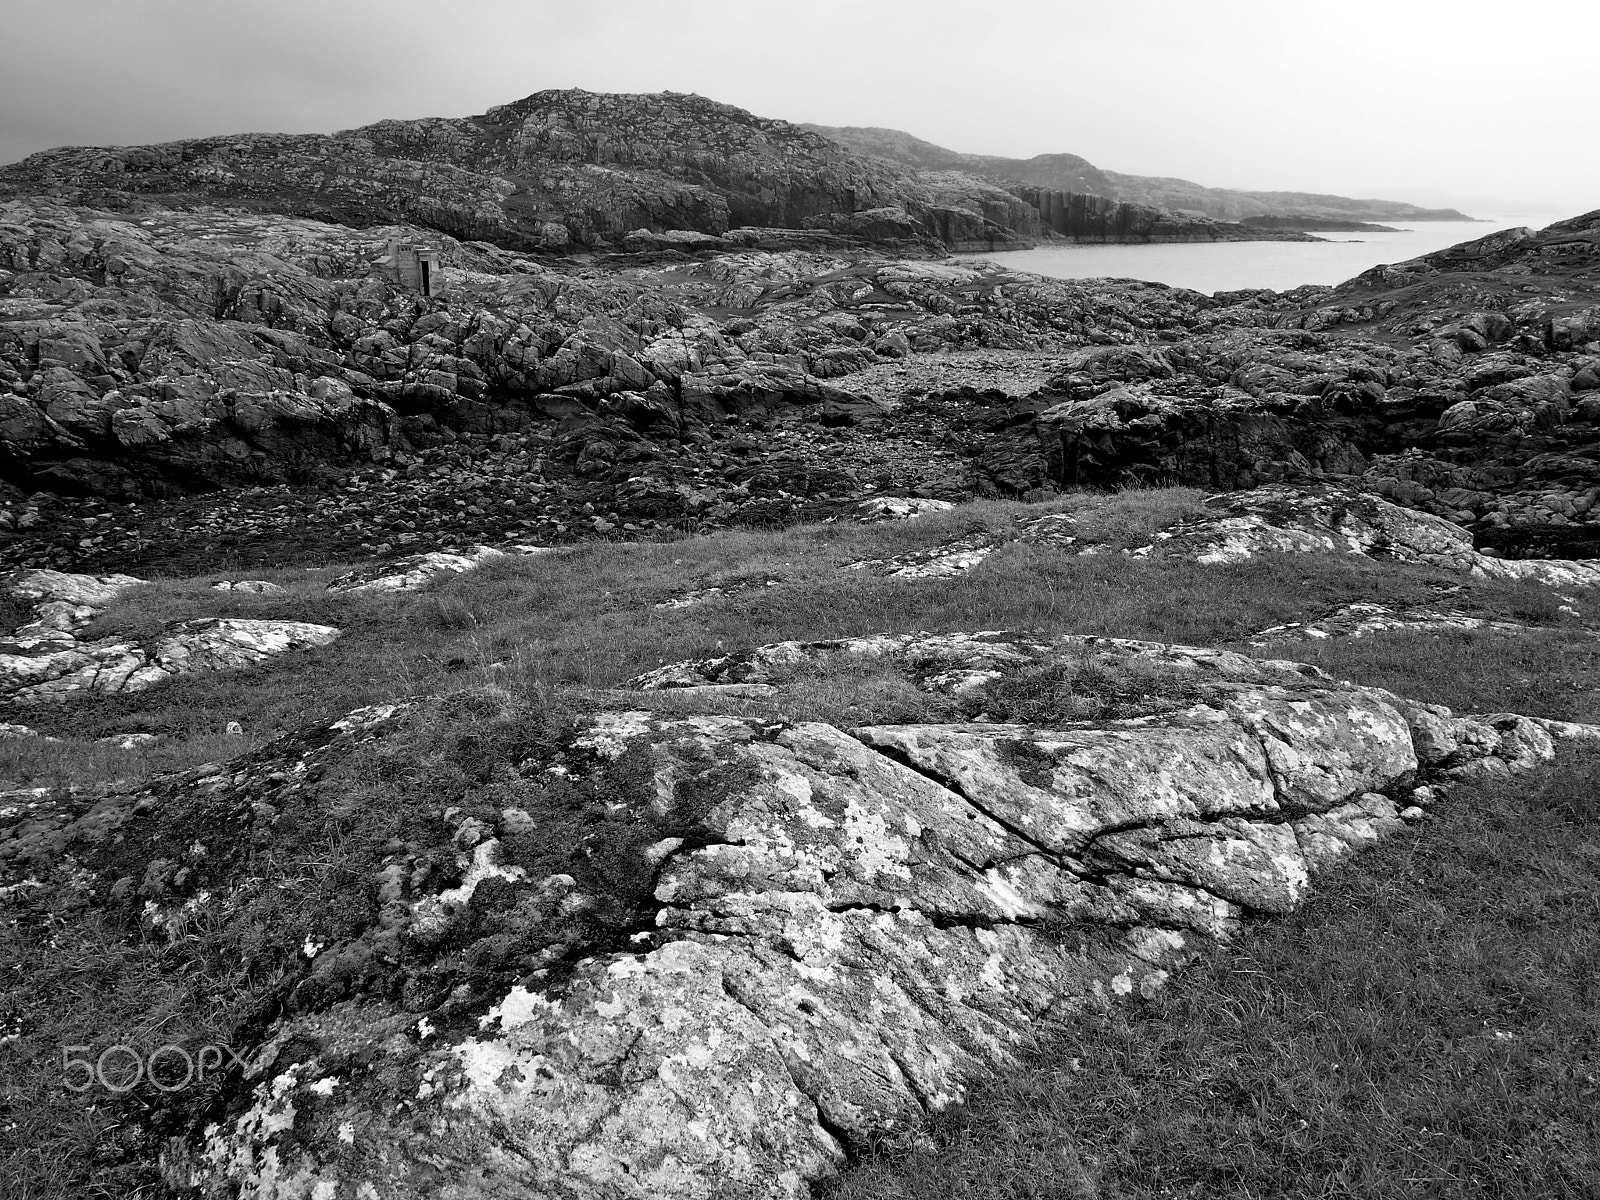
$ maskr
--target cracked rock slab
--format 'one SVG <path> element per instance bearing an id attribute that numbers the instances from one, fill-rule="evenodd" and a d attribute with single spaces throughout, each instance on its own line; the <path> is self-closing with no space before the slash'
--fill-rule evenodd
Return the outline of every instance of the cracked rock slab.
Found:
<path id="1" fill-rule="evenodd" d="M 34 618 L 0 643 L 0 701 L 23 705 L 63 701 L 80 692 L 114 693 L 139 691 L 179 675 L 201 670 L 238 670 L 280 654 L 329 645 L 341 635 L 337 628 L 313 623 L 260 619 L 210 618 L 173 624 L 149 641 L 119 638 L 81 639 L 77 634 L 124 590 L 144 582 L 130 576 L 80 576 L 51 571 L 27 571 L 12 576 L 5 585 L 13 597 L 34 603 Z"/>

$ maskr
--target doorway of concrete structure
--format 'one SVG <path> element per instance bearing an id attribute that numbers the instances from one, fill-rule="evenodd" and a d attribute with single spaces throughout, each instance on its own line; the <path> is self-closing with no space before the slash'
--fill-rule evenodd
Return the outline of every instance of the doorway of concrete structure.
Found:
<path id="1" fill-rule="evenodd" d="M 420 261 L 421 275 L 421 289 L 424 295 L 431 296 L 431 264 L 425 259 Z"/>

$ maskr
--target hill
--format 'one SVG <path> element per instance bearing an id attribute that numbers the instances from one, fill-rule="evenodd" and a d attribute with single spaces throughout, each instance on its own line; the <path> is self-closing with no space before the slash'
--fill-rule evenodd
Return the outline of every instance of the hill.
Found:
<path id="1" fill-rule="evenodd" d="M 689 94 L 613 95 L 572 90 L 542 92 L 471 118 L 388 121 L 332 135 L 242 134 L 139 147 L 75 148 L 47 151 L 0 170 L 0 196 L 51 195 L 107 206 L 138 199 L 216 203 L 364 226 L 403 221 L 516 250 L 611 247 L 633 230 L 682 230 L 719 236 L 744 226 L 799 229 L 827 218 L 885 209 L 900 209 L 894 239 L 912 248 L 920 240 L 987 248 L 1037 231 L 1033 210 L 994 185 L 970 177 L 923 183 L 903 169 L 859 157 L 807 130 Z"/>
<path id="2" fill-rule="evenodd" d="M 1005 184 L 1024 184 L 1071 192 L 1087 192 L 1126 203 L 1201 214 L 1225 222 L 1238 222 L 1255 215 L 1378 222 L 1389 220 L 1416 221 L 1470 219 L 1453 209 L 1430 209 L 1402 202 L 1283 191 L 1265 192 L 1205 187 L 1183 179 L 1137 176 L 1102 170 L 1079 156 L 1064 153 L 1044 154 L 1024 159 L 953 152 L 894 129 L 805 125 L 809 129 L 861 154 L 920 169 L 956 169 Z"/>
<path id="3" fill-rule="evenodd" d="M 628 249 L 753 248 L 880 249 L 921 256 L 1026 246 L 1044 234 L 1037 197 L 1023 197 L 966 169 L 910 167 L 853 151 L 810 130 L 693 95 L 596 94 L 574 89 L 541 92 L 474 117 L 383 122 L 331 135 L 238 134 L 151 146 L 53 149 L 0 169 L 0 198 L 48 197 L 116 211 L 135 211 L 141 205 L 221 205 L 361 227 L 406 223 L 511 250 L 560 254 Z M 1156 206 L 1139 205 L 1084 233 L 1098 240 L 1238 240 L 1302 236 L 1174 215 Z M 1060 167 L 1036 173 L 1047 187 L 1082 191 L 1062 155 Z"/>

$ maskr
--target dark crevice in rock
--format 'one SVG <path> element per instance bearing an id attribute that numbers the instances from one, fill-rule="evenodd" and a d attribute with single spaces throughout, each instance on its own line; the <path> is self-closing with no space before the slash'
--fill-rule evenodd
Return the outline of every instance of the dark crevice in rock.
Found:
<path id="1" fill-rule="evenodd" d="M 905 907 L 891 907 L 856 901 L 844 904 L 826 906 L 832 913 L 867 912 L 885 915 L 895 915 L 909 913 L 921 916 L 937 929 L 991 929 L 1009 926 L 1022 927 L 1039 927 L 1043 922 L 1037 919 L 993 917 L 977 913 L 949 913 Z"/>
<path id="2" fill-rule="evenodd" d="M 1292 820 L 1281 808 L 1275 809 L 1243 808 L 1231 810 L 1221 814 L 1167 814 L 1155 819 L 1143 818 L 1109 825 L 1092 833 L 1080 845 L 1073 847 L 1072 854 L 1082 856 L 1096 851 L 1098 841 L 1109 836 L 1146 830 L 1163 832 L 1172 821 L 1179 820 L 1207 826 L 1219 825 L 1229 820 L 1242 819 L 1252 824 L 1265 825 L 1289 824 Z M 1160 837 L 1160 841 L 1179 841 L 1193 838 L 1193 834 L 1181 833 Z"/>
<path id="3" fill-rule="evenodd" d="M 1025 843 L 1035 848 L 1038 853 L 1068 873 L 1079 874 L 1062 859 L 1061 852 L 1039 841 L 1023 829 L 1019 828 L 969 795 L 959 781 L 918 763 L 909 755 L 895 747 L 862 742 L 871 750 L 927 779 L 957 797 L 974 810 Z"/>

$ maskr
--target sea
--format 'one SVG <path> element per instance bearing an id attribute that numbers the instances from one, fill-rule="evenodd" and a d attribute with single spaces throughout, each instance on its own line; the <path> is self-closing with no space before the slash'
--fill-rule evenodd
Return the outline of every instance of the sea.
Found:
<path id="1" fill-rule="evenodd" d="M 1264 287 L 1280 291 L 1307 284 L 1339 284 L 1379 264 L 1397 263 L 1501 230 L 1522 226 L 1539 229 L 1562 218 L 1546 213 L 1537 215 L 1513 214 L 1469 221 L 1387 222 L 1397 233 L 1315 233 L 1323 242 L 1242 242 L 1105 245 L 1052 244 L 1028 250 L 958 256 L 967 259 L 986 259 L 1009 268 L 1062 279 L 1128 278 L 1158 282 L 1208 293 Z"/>

